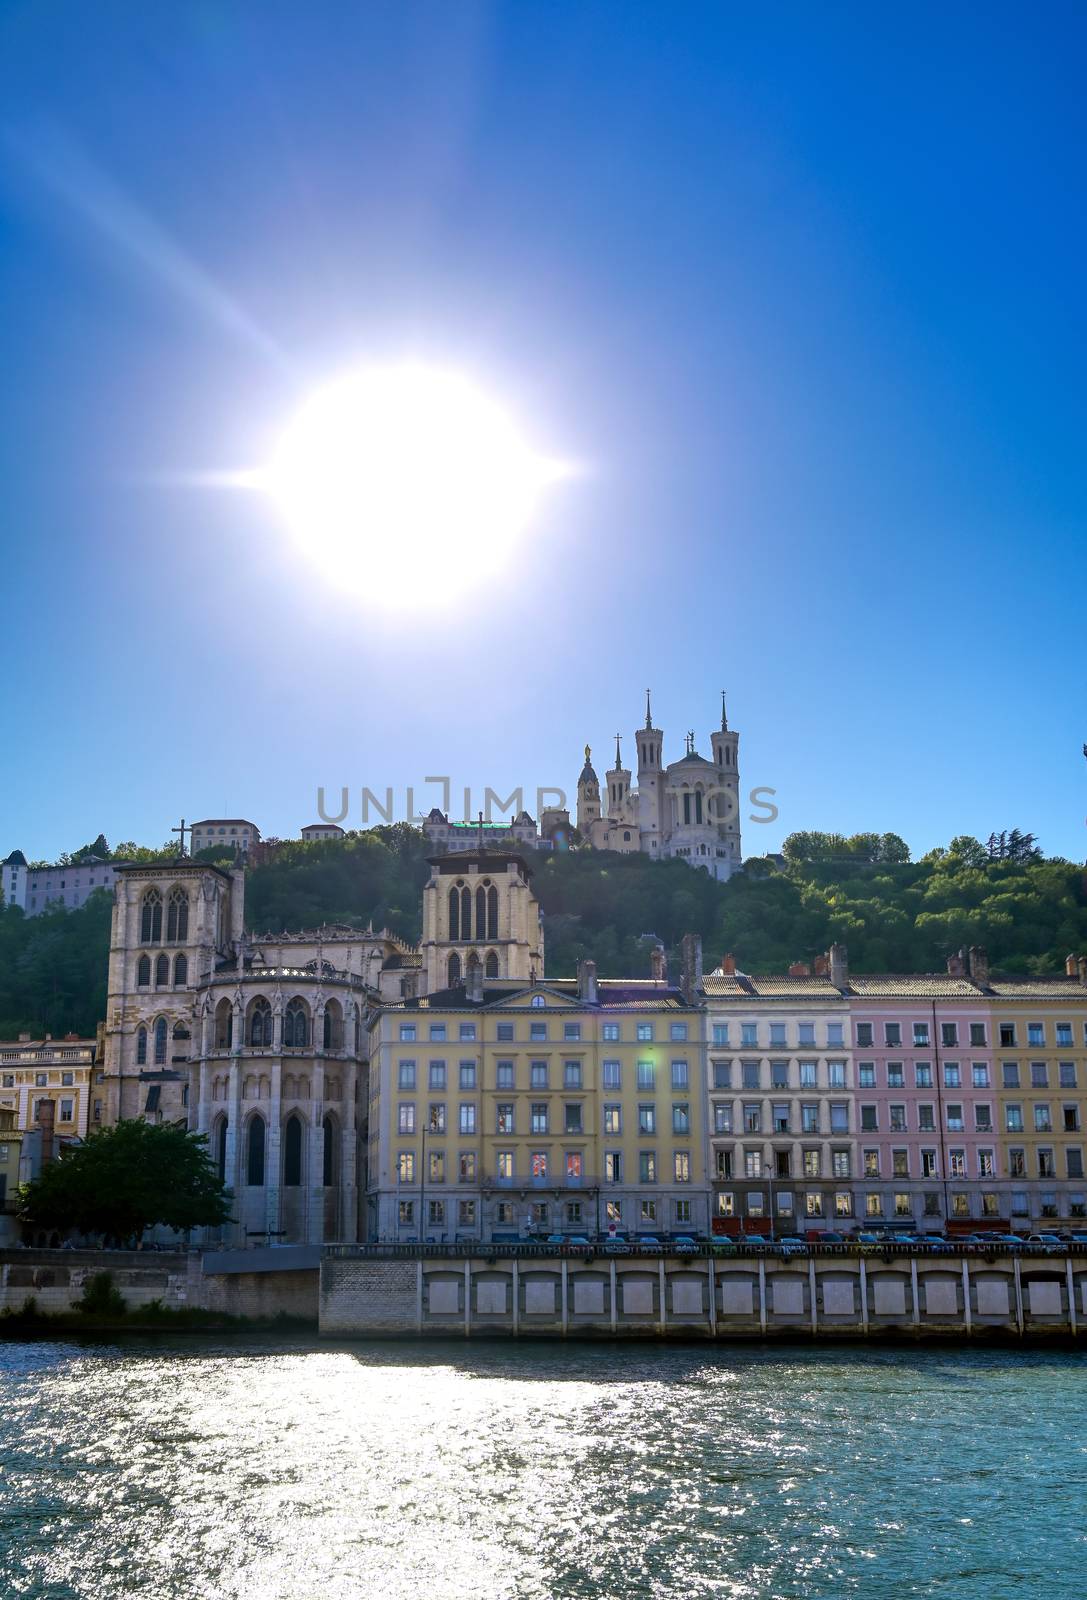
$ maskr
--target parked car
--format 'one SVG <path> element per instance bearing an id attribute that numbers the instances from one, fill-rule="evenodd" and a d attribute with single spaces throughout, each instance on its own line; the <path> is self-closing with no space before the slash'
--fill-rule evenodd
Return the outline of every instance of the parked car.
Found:
<path id="1" fill-rule="evenodd" d="M 603 1247 L 605 1253 L 616 1255 L 629 1255 L 631 1251 L 631 1246 L 627 1239 L 619 1236 L 608 1236 L 605 1241 Z"/>
<path id="2" fill-rule="evenodd" d="M 736 1246 L 736 1241 L 734 1237 L 727 1235 L 712 1235 L 710 1239 L 710 1247 L 713 1252 L 721 1254 L 730 1254 L 735 1252 Z"/>
<path id="3" fill-rule="evenodd" d="M 1022 1248 L 1025 1239 L 1015 1233 L 995 1233 L 984 1238 L 986 1243 L 1003 1248 Z"/>
<path id="4" fill-rule="evenodd" d="M 699 1254 L 699 1246 L 697 1241 L 691 1236 L 680 1235 L 673 1238 L 671 1247 L 674 1254 Z"/>
<path id="5" fill-rule="evenodd" d="M 941 1234 L 932 1233 L 919 1236 L 918 1242 L 926 1248 L 935 1252 L 947 1253 L 952 1251 L 955 1246 Z"/>
<path id="6" fill-rule="evenodd" d="M 801 1253 L 807 1253 L 809 1248 L 807 1242 L 800 1237 L 795 1236 L 784 1236 L 777 1241 L 779 1247 L 784 1254 Z"/>
<path id="7" fill-rule="evenodd" d="M 573 1248 L 591 1248 L 591 1242 L 588 1237 L 577 1235 L 571 1235 L 566 1241 L 567 1246 Z"/>
<path id="8" fill-rule="evenodd" d="M 637 1241 L 638 1250 L 642 1253 L 649 1253 L 660 1254 L 662 1250 L 660 1239 L 656 1236 L 647 1234 L 638 1236 Z"/>
<path id="9" fill-rule="evenodd" d="M 863 1250 L 870 1250 L 874 1248 L 878 1248 L 885 1242 L 880 1235 L 874 1232 L 862 1231 L 855 1236 L 855 1243 Z"/>
<path id="10" fill-rule="evenodd" d="M 772 1240 L 762 1235 L 750 1234 L 742 1236 L 742 1243 L 746 1246 L 753 1249 L 768 1249 L 772 1247 Z"/>
<path id="11" fill-rule="evenodd" d="M 1029 1235 L 1025 1241 L 1027 1248 L 1040 1250 L 1050 1253 L 1060 1251 L 1063 1247 L 1062 1242 L 1057 1234 L 1047 1232 Z"/>
<path id="12" fill-rule="evenodd" d="M 1068 1242 L 1075 1245 L 1087 1245 L 1087 1232 L 1071 1232 L 1068 1237 Z"/>
<path id="13" fill-rule="evenodd" d="M 835 1231 L 823 1231 L 818 1238 L 818 1243 L 825 1245 L 841 1245 L 849 1242 L 842 1233 Z"/>
<path id="14" fill-rule="evenodd" d="M 564 1246 L 567 1242 L 566 1236 L 558 1233 L 554 1233 L 547 1236 L 544 1242 L 549 1246 Z"/>

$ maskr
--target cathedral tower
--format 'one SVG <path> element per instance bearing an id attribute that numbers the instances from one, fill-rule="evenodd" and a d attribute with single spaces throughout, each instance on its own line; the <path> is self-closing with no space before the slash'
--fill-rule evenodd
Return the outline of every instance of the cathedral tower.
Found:
<path id="1" fill-rule="evenodd" d="M 108 1121 L 152 1114 L 158 1120 L 183 1120 L 194 1021 L 193 992 L 233 950 L 243 928 L 244 871 L 229 872 L 182 857 L 171 863 L 140 864 L 120 863 L 116 866 L 103 1060 Z"/>
<path id="2" fill-rule="evenodd" d="M 646 720 L 644 728 L 637 731 L 635 736 L 638 754 L 638 789 L 639 795 L 638 820 L 642 851 L 655 855 L 660 851 L 663 804 L 664 771 L 662 763 L 663 731 L 653 726 L 651 713 L 650 692 L 646 690 Z"/>
<path id="3" fill-rule="evenodd" d="M 615 766 L 606 774 L 607 786 L 607 815 L 612 818 L 617 818 L 623 815 L 629 799 L 631 784 L 631 774 L 629 770 L 622 767 L 620 740 L 620 735 L 616 734 Z"/>
<path id="4" fill-rule="evenodd" d="M 543 935 L 539 906 L 530 886 L 530 870 L 521 856 L 503 850 L 458 851 L 429 858 L 431 876 L 423 892 L 423 935 L 420 948 L 427 995 L 463 982 L 470 991 L 483 979 L 515 979 L 528 983 L 543 976 Z"/>
<path id="5" fill-rule="evenodd" d="M 722 689 L 721 728 L 711 736 L 716 792 L 712 799 L 711 816 L 717 825 L 718 834 L 723 845 L 727 847 L 730 870 L 737 870 L 741 862 L 738 757 L 738 734 L 728 728 L 725 697 Z"/>
<path id="6" fill-rule="evenodd" d="M 601 811 L 599 781 L 591 763 L 591 746 L 585 745 L 585 764 L 578 781 L 577 792 L 577 827 L 583 838 L 588 839 L 592 823 L 600 819 Z"/>

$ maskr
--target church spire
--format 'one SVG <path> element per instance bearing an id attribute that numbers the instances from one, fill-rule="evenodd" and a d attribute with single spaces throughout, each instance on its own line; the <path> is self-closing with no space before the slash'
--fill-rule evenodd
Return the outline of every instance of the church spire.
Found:
<path id="1" fill-rule="evenodd" d="M 651 717 L 650 696 L 650 689 L 646 689 L 646 718 L 645 729 L 652 730 L 653 726 Z"/>
<path id="2" fill-rule="evenodd" d="M 621 736 L 618 732 L 615 736 L 616 742 L 615 771 L 621 770 L 621 753 L 620 744 Z"/>
<path id="3" fill-rule="evenodd" d="M 721 711 L 721 732 L 728 732 L 726 709 L 726 691 L 722 688 L 721 695 L 722 708 Z"/>

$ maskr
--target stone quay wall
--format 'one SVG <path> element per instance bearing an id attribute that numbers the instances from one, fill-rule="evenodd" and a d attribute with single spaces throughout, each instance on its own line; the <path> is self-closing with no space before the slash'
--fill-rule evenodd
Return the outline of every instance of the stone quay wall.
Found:
<path id="1" fill-rule="evenodd" d="M 927 1256 L 921 1254 L 749 1256 L 731 1259 L 628 1256 L 495 1258 L 483 1252 L 460 1259 L 430 1256 L 386 1258 L 348 1246 L 327 1247 L 321 1264 L 319 1327 L 326 1336 L 418 1335 L 703 1338 L 720 1340 L 783 1337 L 850 1338 L 1083 1338 L 1087 1321 L 1087 1252 L 1074 1256 L 959 1255 Z"/>
<path id="2" fill-rule="evenodd" d="M 226 1271 L 207 1270 L 219 1263 L 213 1256 L 206 1264 L 200 1252 L 0 1249 L 0 1311 L 19 1312 L 31 1298 L 40 1312 L 54 1314 L 74 1311 L 92 1277 L 108 1271 L 130 1314 L 157 1300 L 170 1310 L 196 1309 L 264 1320 L 284 1315 L 317 1323 L 318 1277 L 316 1262 L 304 1270 L 284 1266 L 277 1271 L 272 1251 L 252 1251 L 252 1270 L 244 1270 L 246 1263 L 231 1263 Z"/>

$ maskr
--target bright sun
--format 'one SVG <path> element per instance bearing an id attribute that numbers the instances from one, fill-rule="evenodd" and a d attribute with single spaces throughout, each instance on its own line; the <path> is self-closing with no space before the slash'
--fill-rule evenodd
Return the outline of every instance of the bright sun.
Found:
<path id="1" fill-rule="evenodd" d="M 536 455 L 504 409 L 462 374 L 421 364 L 365 367 L 327 384 L 308 397 L 286 429 L 267 467 L 254 478 L 272 496 L 305 553 L 339 582 L 393 604 L 442 600 L 491 573 L 514 553 L 547 485 L 565 474 L 561 464 Z"/>

